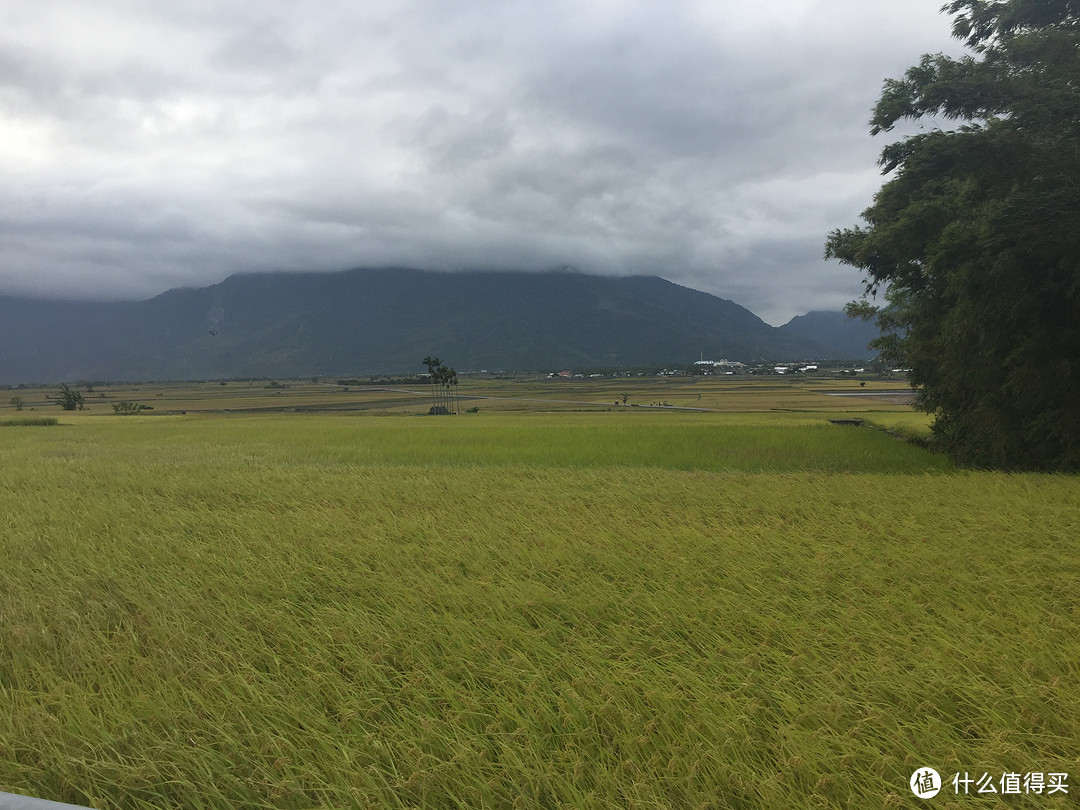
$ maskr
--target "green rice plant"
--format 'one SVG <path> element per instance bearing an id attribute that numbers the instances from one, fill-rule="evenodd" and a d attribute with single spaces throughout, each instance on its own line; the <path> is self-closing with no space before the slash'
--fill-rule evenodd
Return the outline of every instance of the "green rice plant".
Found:
<path id="1" fill-rule="evenodd" d="M 59 424 L 58 418 L 52 417 L 27 417 L 25 418 L 17 418 L 0 420 L 0 427 L 25 426 L 54 426 Z"/>
<path id="2" fill-rule="evenodd" d="M 1077 599 L 1080 486 L 1070 477 L 961 472 L 876 430 L 834 427 L 801 417 L 617 414 L 488 416 L 454 420 L 284 416 L 80 420 L 71 431 L 14 432 L 0 447 L 0 789 L 104 808 L 197 807 L 821 807 L 918 806 L 907 785 L 913 769 L 1078 771 L 1080 699 Z M 1019 797 L 1008 806 L 1059 806 L 1057 797 Z M 940 806 L 995 806 L 980 798 L 940 798 Z M 854 456 L 844 470 L 838 447 Z"/>
<path id="3" fill-rule="evenodd" d="M 371 465 L 429 464 L 453 466 L 656 467 L 670 469 L 758 472 L 804 471 L 917 473 L 952 470 L 950 462 L 878 431 L 835 426 L 817 414 L 750 415 L 647 412 L 600 414 L 477 414 L 459 420 L 385 419 L 335 415 L 319 419 L 284 419 L 280 416 L 213 417 L 182 424 L 176 429 L 133 425 L 124 440 L 142 441 L 144 436 L 155 436 L 155 442 L 182 445 L 205 443 L 210 447 L 231 447 L 280 464 Z"/>

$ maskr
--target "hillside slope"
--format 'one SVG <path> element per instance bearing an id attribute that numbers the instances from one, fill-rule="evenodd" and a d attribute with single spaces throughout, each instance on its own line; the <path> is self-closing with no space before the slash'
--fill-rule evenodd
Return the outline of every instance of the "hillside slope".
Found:
<path id="1" fill-rule="evenodd" d="M 834 311 L 813 311 L 804 315 L 794 317 L 778 329 L 789 335 L 833 348 L 838 353 L 834 357 L 856 360 L 866 360 L 875 356 L 876 352 L 868 347 L 868 343 L 880 335 L 879 329 L 872 323 L 850 318 L 842 312 Z"/>
<path id="2" fill-rule="evenodd" d="M 0 297 L 0 383 L 83 379 L 106 380 L 184 379 L 397 373 L 417 370 L 421 357 L 434 353 L 452 362 L 459 371 L 644 365 L 688 362 L 701 356 L 739 360 L 800 360 L 835 355 L 835 349 L 769 325 L 738 304 L 654 277 L 603 277 L 572 273 L 463 272 L 445 273 L 399 268 L 380 268 L 331 273 L 238 274 L 208 288 L 172 290 L 141 302 L 58 302 Z"/>

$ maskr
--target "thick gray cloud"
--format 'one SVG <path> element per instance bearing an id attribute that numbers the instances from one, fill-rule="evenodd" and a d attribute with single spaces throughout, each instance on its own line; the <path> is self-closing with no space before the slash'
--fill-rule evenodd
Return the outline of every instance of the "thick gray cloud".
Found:
<path id="1" fill-rule="evenodd" d="M 856 272 L 821 260 L 825 234 L 834 227 L 853 224 L 881 182 L 874 160 L 883 143 L 869 137 L 866 123 L 884 78 L 899 75 L 924 52 L 959 52 L 937 0 L 783 0 L 755 5 L 696 0 L 552 0 L 542 3 L 508 0 L 419 0 L 385 3 L 219 0 L 99 0 L 37 0 L 0 6 L 0 292 L 111 298 L 147 297 L 171 287 L 210 284 L 234 272 L 398 264 L 435 268 L 545 268 L 567 264 L 598 273 L 652 273 L 735 300 L 775 323 L 813 308 L 836 308 L 860 291 Z"/>

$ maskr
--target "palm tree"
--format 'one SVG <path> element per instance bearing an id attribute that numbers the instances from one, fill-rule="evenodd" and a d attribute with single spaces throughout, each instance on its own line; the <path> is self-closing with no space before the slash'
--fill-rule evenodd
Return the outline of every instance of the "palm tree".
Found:
<path id="1" fill-rule="evenodd" d="M 456 399 L 456 394 L 458 382 L 458 377 L 455 369 L 443 366 L 441 370 L 443 383 L 446 395 L 446 404 L 448 412 L 455 414 L 459 413 L 459 408 Z"/>
<path id="2" fill-rule="evenodd" d="M 429 378 L 432 386 L 433 405 L 430 413 L 437 414 L 457 414 L 460 410 L 457 394 L 458 377 L 455 369 L 443 365 L 437 357 L 426 356 L 422 362 L 428 369 Z"/>
<path id="3" fill-rule="evenodd" d="M 441 364 L 441 360 L 437 357 L 433 357 L 428 355 L 420 362 L 428 368 L 429 381 L 432 387 L 433 405 L 433 412 L 437 412 L 437 370 Z"/>
<path id="4" fill-rule="evenodd" d="M 456 382 L 456 373 L 452 368 L 442 365 L 437 370 L 437 380 L 440 391 L 440 401 L 441 409 L 440 413 L 455 413 L 452 401 L 452 387 Z"/>

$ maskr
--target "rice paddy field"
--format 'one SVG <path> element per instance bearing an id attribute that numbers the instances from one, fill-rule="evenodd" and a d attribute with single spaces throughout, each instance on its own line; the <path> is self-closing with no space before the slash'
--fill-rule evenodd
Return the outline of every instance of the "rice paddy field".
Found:
<path id="1" fill-rule="evenodd" d="M 1080 797 L 1080 484 L 1076 477 L 964 471 L 894 434 L 925 434 L 926 419 L 887 399 L 831 397 L 845 387 L 830 383 L 599 383 L 490 382 L 471 391 L 480 413 L 430 418 L 421 394 L 296 385 L 280 393 L 252 384 L 104 389 L 83 413 L 48 409 L 44 391 L 23 394 L 32 413 L 0 412 L 0 790 L 99 808 L 668 808 L 1075 807 Z M 934 799 L 917 799 L 908 780 L 925 767 L 936 768 L 946 785 Z M 113 416 L 108 402 L 137 397 L 155 408 L 137 416 Z M 1032 772 L 1068 790 L 1023 790 Z M 841 416 L 865 419 L 861 428 L 830 424 Z M 984 773 L 997 793 L 977 792 Z"/>

